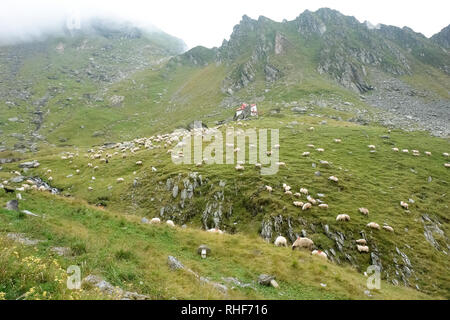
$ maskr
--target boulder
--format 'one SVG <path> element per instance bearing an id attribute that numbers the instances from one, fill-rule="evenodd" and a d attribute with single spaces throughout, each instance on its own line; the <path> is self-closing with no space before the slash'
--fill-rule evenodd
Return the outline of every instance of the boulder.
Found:
<path id="1" fill-rule="evenodd" d="M 258 282 L 260 285 L 269 286 L 270 286 L 272 281 L 275 280 L 275 276 L 273 276 L 265 274 L 260 274 L 258 278 Z"/>
<path id="2" fill-rule="evenodd" d="M 20 164 L 19 165 L 20 168 L 36 168 L 41 164 L 35 160 L 27 162 L 24 162 Z"/>
<path id="3" fill-rule="evenodd" d="M 18 200 L 14 199 L 9 201 L 6 203 L 6 209 L 11 210 L 17 211 L 19 210 L 18 208 L 18 204 L 19 206 Z"/>

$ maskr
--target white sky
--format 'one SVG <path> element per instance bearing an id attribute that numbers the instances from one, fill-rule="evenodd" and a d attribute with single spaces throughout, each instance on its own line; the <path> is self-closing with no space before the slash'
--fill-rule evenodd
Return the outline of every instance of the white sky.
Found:
<path id="1" fill-rule="evenodd" d="M 56 27 L 72 12 L 79 12 L 82 17 L 99 14 L 117 16 L 140 23 L 151 23 L 168 33 L 184 40 L 190 48 L 200 44 L 207 47 L 220 46 L 223 39 L 228 39 L 234 25 L 238 23 L 244 13 L 255 19 L 263 15 L 278 22 L 284 19 L 292 20 L 306 9 L 313 11 L 324 6 L 335 9 L 346 15 L 353 15 L 361 22 L 368 20 L 374 24 L 380 23 L 402 27 L 407 26 L 429 37 L 438 32 L 450 23 L 450 1 L 446 0 L 324 0 L 164 0 L 160 1 L 150 0 L 38 0 L 0 0 L 0 38 L 6 39 L 25 38 L 30 35 L 37 35 Z"/>

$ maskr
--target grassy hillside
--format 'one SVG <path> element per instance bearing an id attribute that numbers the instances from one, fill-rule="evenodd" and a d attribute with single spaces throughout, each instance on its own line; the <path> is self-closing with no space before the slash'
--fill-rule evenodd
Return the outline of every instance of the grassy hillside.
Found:
<path id="1" fill-rule="evenodd" d="M 370 250 L 378 256 L 383 267 L 383 278 L 401 287 L 405 284 L 435 297 L 447 297 L 449 288 L 448 267 L 448 200 L 446 194 L 448 187 L 448 169 L 443 166 L 449 160 L 441 155 L 450 149 L 448 140 L 433 138 L 424 133 L 407 133 L 395 129 L 389 134 L 385 128 L 376 126 L 363 126 L 348 122 L 293 114 L 289 109 L 282 109 L 280 114 L 271 115 L 267 110 L 259 120 L 245 122 L 245 128 L 280 128 L 280 161 L 286 162 L 288 168 L 281 168 L 275 176 L 261 176 L 258 170 L 247 164 L 243 173 L 236 172 L 233 165 L 174 165 L 167 151 L 170 146 L 138 151 L 122 159 L 121 153 L 112 156 L 108 164 L 90 159 L 86 148 L 46 149 L 32 157 L 42 164 L 24 176 L 41 176 L 70 200 L 63 200 L 57 196 L 26 192 L 20 208 L 55 218 L 40 219 L 27 217 L 17 222 L 23 229 L 13 229 L 7 220 L 3 221 L 4 231 L 32 233 L 33 237 L 53 239 L 53 231 L 43 231 L 52 220 L 58 227 L 57 242 L 70 247 L 82 240 L 82 246 L 94 255 L 102 255 L 101 268 L 97 269 L 95 263 L 87 270 L 101 270 L 114 284 L 129 283 L 125 275 L 113 277 L 114 270 L 108 271 L 117 250 L 132 251 L 131 260 L 140 265 L 145 252 L 134 252 L 131 237 L 144 241 L 136 247 L 144 248 L 148 237 L 135 230 L 159 230 L 149 238 L 157 242 L 169 242 L 172 246 L 160 244 L 164 250 L 154 249 L 159 258 L 159 267 L 154 269 L 154 278 L 163 277 L 161 267 L 170 252 L 181 259 L 195 257 L 194 247 L 205 242 L 215 250 L 216 238 L 227 239 L 237 246 L 236 255 L 244 254 L 244 247 L 260 248 L 287 257 L 282 259 L 264 260 L 268 269 L 258 269 L 259 263 L 234 272 L 234 267 L 227 271 L 215 268 L 198 270 L 216 270 L 209 275 L 216 280 L 223 276 L 239 275 L 249 282 L 253 272 L 274 271 L 279 269 L 277 260 L 287 265 L 276 275 L 293 286 L 284 298 L 306 298 L 299 286 L 311 285 L 308 279 L 294 277 L 293 266 L 304 266 L 295 253 L 266 244 L 259 237 L 263 223 L 273 223 L 271 241 L 279 234 L 286 236 L 300 235 L 302 230 L 313 240 L 317 248 L 327 252 L 332 262 L 325 264 L 328 268 L 347 270 L 351 267 L 362 274 L 373 261 L 371 254 L 359 254 L 354 241 L 362 237 L 367 239 Z M 321 199 L 330 206 L 328 211 L 314 207 L 306 212 L 292 205 L 295 198 L 283 194 L 282 183 L 290 184 L 295 192 L 305 186 L 313 197 L 324 193 Z M 205 209 L 212 204 L 219 204 L 223 209 L 217 225 L 232 235 L 211 235 L 198 231 L 205 226 L 214 227 L 213 215 L 205 217 Z M 178 184 L 180 192 L 187 187 L 186 178 L 190 181 L 194 171 L 204 182 L 194 190 L 192 198 L 184 200 L 167 188 L 169 178 L 173 185 Z M 185 224 L 190 228 L 186 230 L 140 225 L 139 220 L 142 216 L 174 220 L 177 225 Z M 425 239 L 424 231 L 429 227 L 423 216 L 429 217 L 439 228 L 432 231 L 437 248 Z M 394 227 L 394 234 L 384 230 L 371 230 L 365 225 L 372 221 Z M 4 164 L 0 174 L 3 179 L 10 179 L 18 163 Z M 348 223 L 336 222 L 336 216 L 342 213 L 350 214 L 352 220 Z M 200 294 L 194 290 L 182 297 L 219 297 Z M 82 199 L 105 209 L 85 209 Z M 75 153 L 74 159 L 61 160 L 65 150 Z M 347 292 L 333 297 L 360 298 L 360 292 L 354 295 Z M 368 218 L 357 211 L 361 206 L 371 210 Z M 308 147 L 308 143 L 326 149 L 322 154 Z M 393 152 L 392 147 L 411 150 L 409 154 Z M 274 298 L 271 292 L 247 297 Z M 140 271 L 129 265 L 133 277 L 140 278 Z M 3 211 L 3 219 L 12 219 L 16 214 Z M 400 201 L 409 202 L 409 211 L 400 208 Z M 338 176 L 338 184 L 328 181 L 330 175 Z M 264 190 L 265 184 L 274 187 L 273 194 Z M 376 145 L 376 154 L 369 151 L 368 144 Z M 318 160 L 327 160 L 331 166 L 321 166 Z M 411 154 L 413 149 L 421 150 L 418 158 Z M 301 157 L 303 151 L 311 151 L 311 157 Z M 68 202 L 73 208 L 73 213 L 64 209 Z M 310 298 L 327 297 L 312 292 Z M 93 238 L 88 237 L 91 227 L 95 230 Z M 341 234 L 345 237 L 342 243 L 335 236 Z M 224 255 L 222 263 L 230 260 L 230 255 Z M 157 293 L 158 297 L 168 298 L 167 294 Z M 99 169 L 88 168 L 88 161 Z M 223 200 L 215 201 L 219 194 L 223 194 Z M 3 202 L 13 196 L 2 195 Z M 124 178 L 124 183 L 117 183 L 116 178 Z M 335 137 L 343 140 L 340 144 L 334 142 Z M 181 250 L 187 241 L 189 250 Z M 433 156 L 425 156 L 424 151 L 430 151 Z M 143 166 L 136 165 L 136 161 L 143 161 Z M 110 245 L 113 238 L 118 247 Z M 334 291 L 328 283 L 326 290 Z M 188 240 L 192 236 L 199 241 Z M 306 130 L 313 125 L 314 131 Z M 171 237 L 180 237 L 174 242 Z M 303 254 L 301 261 L 309 255 Z M 105 151 L 113 154 L 114 149 Z"/>

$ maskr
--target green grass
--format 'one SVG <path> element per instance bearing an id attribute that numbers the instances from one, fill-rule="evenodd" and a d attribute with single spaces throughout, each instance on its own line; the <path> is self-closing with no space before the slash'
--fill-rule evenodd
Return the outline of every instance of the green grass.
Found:
<path id="1" fill-rule="evenodd" d="M 280 128 L 280 161 L 287 162 L 287 168 L 282 168 L 275 176 L 262 176 L 249 164 L 243 173 L 236 173 L 233 165 L 206 165 L 199 167 L 172 164 L 165 148 L 139 151 L 124 158 L 114 155 L 107 165 L 85 157 L 86 149 L 77 147 L 79 155 L 72 160 L 61 160 L 62 149 L 47 149 L 33 156 L 42 165 L 28 174 L 48 177 L 47 169 L 52 169 L 52 185 L 59 188 L 68 199 L 37 193 L 26 193 L 22 209 L 46 215 L 46 219 L 14 218 L 6 211 L 1 212 L 3 231 L 24 232 L 38 238 L 48 239 L 54 246 L 67 245 L 77 252 L 75 262 L 88 261 L 86 273 L 99 272 L 116 285 L 131 285 L 134 291 L 142 291 L 156 298 L 225 298 L 210 288 L 198 288 L 190 275 L 184 275 L 172 283 L 173 274 L 167 270 L 166 261 L 168 255 L 174 255 L 194 270 L 217 281 L 226 276 L 234 276 L 243 281 L 251 281 L 260 273 L 275 273 L 282 284 L 283 297 L 273 289 L 239 290 L 230 296 L 237 298 L 311 298 L 364 299 L 361 274 L 370 264 L 370 255 L 358 254 L 352 240 L 360 238 L 359 231 L 365 230 L 370 248 L 377 247 L 384 267 L 392 280 L 394 259 L 403 263 L 396 251 L 396 246 L 410 258 L 415 274 L 409 279 L 411 286 L 418 285 L 422 291 L 435 297 L 447 297 L 449 292 L 448 259 L 444 253 L 433 248 L 424 238 L 421 217 L 425 213 L 440 220 L 442 230 L 448 234 L 448 170 L 443 164 L 447 161 L 441 154 L 449 151 L 449 142 L 420 132 L 409 133 L 394 129 L 387 140 L 380 137 L 387 133 L 384 127 L 364 126 L 328 119 L 327 125 L 320 125 L 321 118 L 294 115 L 284 109 L 279 117 L 267 115 L 248 123 L 250 128 Z M 323 264 L 338 275 L 328 279 L 329 274 L 317 266 L 319 262 L 302 253 L 295 253 L 266 244 L 258 236 L 261 221 L 279 215 L 291 219 L 294 233 L 305 229 L 320 250 L 336 248 L 334 242 L 325 235 L 322 226 L 328 223 L 330 230 L 343 232 L 348 236 L 343 251 L 353 257 L 357 270 L 351 270 L 349 264 Z M 187 230 L 145 226 L 138 222 L 140 216 L 157 217 L 162 206 L 179 202 L 165 189 L 166 179 L 181 176 L 181 180 L 195 170 L 209 183 L 195 190 L 193 199 L 187 202 L 182 216 L 170 216 L 178 224 L 185 223 L 189 226 Z M 233 235 L 216 236 L 202 232 L 201 213 L 218 188 L 219 180 L 226 180 L 224 208 L 233 207 L 233 213 L 223 218 L 222 227 Z M 290 184 L 296 193 L 300 187 L 307 187 L 311 194 L 325 193 L 324 201 L 331 207 L 327 210 L 313 209 L 304 213 L 292 205 L 293 199 L 283 194 L 281 183 Z M 204 242 L 212 247 L 214 255 L 205 262 L 197 257 L 195 248 Z M 364 226 L 371 221 L 392 226 L 395 232 L 369 230 Z M 414 290 L 399 296 L 381 290 L 379 298 L 424 297 Z M 392 152 L 395 147 L 421 150 L 421 157 Z M 3 180 L 9 178 L 18 165 L 6 164 L 0 174 Z M 352 220 L 347 223 L 336 223 L 336 214 L 348 213 Z M 415 199 L 408 214 L 401 208 L 399 202 Z M 371 211 L 368 218 L 358 212 L 358 207 L 366 207 Z M 311 143 L 326 150 L 323 154 L 307 147 Z M 339 184 L 332 184 L 326 179 L 333 174 L 339 178 Z M 275 189 L 271 195 L 261 189 L 265 185 L 272 185 Z M 331 167 L 320 167 L 319 160 L 329 160 Z M 435 234 L 437 241 L 445 248 L 446 239 Z M 369 153 L 368 144 L 377 145 L 376 154 Z M 88 161 L 100 166 L 97 171 L 87 167 Z M 106 209 L 100 210 L 84 204 L 81 199 L 92 205 L 100 205 Z M 301 157 L 302 151 L 312 151 L 310 158 Z M 160 283 L 157 290 L 145 283 Z M 119 176 L 126 180 L 121 185 L 115 181 Z M 140 181 L 137 187 L 132 186 L 135 177 Z M 342 253 L 336 252 L 341 261 L 346 261 Z M 333 143 L 334 138 L 343 139 L 341 144 Z M 328 283 L 326 289 L 320 288 L 320 282 Z M 432 151 L 432 157 L 425 156 L 424 151 Z M 313 174 L 318 169 L 322 174 L 319 178 Z M 360 278 L 354 283 L 345 277 Z M 143 166 L 136 166 L 138 159 L 144 162 Z M 255 256 L 256 250 L 268 253 Z M 1 199 L 5 202 L 10 196 L 3 195 Z M 288 232 L 284 224 L 280 233 Z M 250 266 L 244 262 L 249 260 L 255 261 Z M 287 127 L 295 119 L 298 124 Z M 138 279 L 147 279 L 142 286 Z M 393 292 L 405 290 L 392 287 Z M 305 130 L 314 125 L 315 131 Z M 299 278 L 306 271 L 308 276 Z M 157 172 L 149 170 L 153 165 Z M 429 175 L 434 179 L 427 183 Z"/>

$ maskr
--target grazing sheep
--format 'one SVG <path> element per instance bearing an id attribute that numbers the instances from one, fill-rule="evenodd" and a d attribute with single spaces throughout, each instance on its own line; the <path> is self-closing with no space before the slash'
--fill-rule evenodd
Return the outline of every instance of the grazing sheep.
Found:
<path id="1" fill-rule="evenodd" d="M 302 202 L 297 201 L 293 202 L 293 205 L 297 207 L 303 207 L 304 205 L 304 203 Z"/>
<path id="2" fill-rule="evenodd" d="M 360 239 L 356 240 L 356 243 L 360 245 L 366 245 L 367 243 L 368 242 L 364 239 Z"/>
<path id="3" fill-rule="evenodd" d="M 266 185 L 265 187 L 266 191 L 271 192 L 273 191 L 273 188 L 270 186 Z"/>
<path id="4" fill-rule="evenodd" d="M 49 178 L 48 176 L 48 181 L 52 181 L 53 179 L 53 177 L 51 175 Z"/>
<path id="5" fill-rule="evenodd" d="M 449 153 L 443 153 L 444 158 L 445 157 L 449 157 Z"/>
<path id="6" fill-rule="evenodd" d="M 326 260 L 328 259 L 328 258 L 326 253 L 320 250 L 313 250 L 311 254 L 317 256 Z"/>
<path id="7" fill-rule="evenodd" d="M 302 155 L 303 156 L 305 157 L 310 156 L 310 152 L 303 152 Z"/>
<path id="8" fill-rule="evenodd" d="M 449 168 L 450 168 L 450 163 L 446 163 L 445 162 L 444 167 Z"/>
<path id="9" fill-rule="evenodd" d="M 340 143 L 343 141 L 340 139 L 334 139 L 334 142 L 336 143 Z"/>
<path id="10" fill-rule="evenodd" d="M 80 172 L 79 168 L 78 170 L 77 168 L 76 173 L 79 174 Z"/>
<path id="11" fill-rule="evenodd" d="M 403 149 L 402 152 L 405 153 L 409 153 L 409 150 L 407 149 Z"/>
<path id="12" fill-rule="evenodd" d="M 428 151 L 423 152 L 426 154 L 424 155 L 431 156 L 432 154 L 432 153 Z"/>
<path id="13" fill-rule="evenodd" d="M 173 221 L 172 220 L 168 220 L 167 219 L 166 224 L 171 227 L 175 227 L 175 225 Z"/>
<path id="14" fill-rule="evenodd" d="M 395 147 L 391 149 L 395 152 L 399 152 L 399 149 Z"/>
<path id="15" fill-rule="evenodd" d="M 92 187 L 88 187 L 88 190 L 91 191 L 94 189 Z"/>
<path id="16" fill-rule="evenodd" d="M 303 194 L 308 195 L 309 192 L 308 189 L 304 188 L 300 188 L 300 193 Z"/>
<path id="17" fill-rule="evenodd" d="M 43 186 L 41 186 L 37 189 L 40 191 L 46 191 L 46 188 Z"/>
<path id="18" fill-rule="evenodd" d="M 283 246 L 285 247 L 289 246 L 287 244 L 287 240 L 286 238 L 282 236 L 278 236 L 275 241 L 275 243 L 274 241 L 275 246 L 279 247 Z"/>
<path id="19" fill-rule="evenodd" d="M 244 171 L 245 168 L 241 165 L 238 165 L 235 167 L 236 171 Z"/>
<path id="20" fill-rule="evenodd" d="M 117 180 L 117 184 L 118 183 L 124 182 L 124 178 L 117 178 L 116 182 Z"/>
<path id="21" fill-rule="evenodd" d="M 369 214 L 369 210 L 366 208 L 359 208 L 359 212 L 365 215 L 368 215 Z"/>
<path id="22" fill-rule="evenodd" d="M 284 162 L 276 162 L 276 165 L 280 167 L 286 167 L 286 163 Z"/>
<path id="23" fill-rule="evenodd" d="M 88 163 L 87 166 L 91 168 L 93 167 L 93 164 L 92 163 Z"/>
<path id="24" fill-rule="evenodd" d="M 312 205 L 316 205 L 317 203 L 317 201 L 315 199 L 308 195 L 307 198 L 307 199 Z"/>
<path id="25" fill-rule="evenodd" d="M 293 244 L 292 246 L 292 250 L 295 250 L 296 248 L 300 249 L 305 248 L 311 251 L 313 250 L 314 243 L 311 239 L 307 238 L 303 238 L 299 237 Z"/>
<path id="26" fill-rule="evenodd" d="M 328 209 L 329 208 L 328 204 L 319 204 L 319 206 L 318 207 L 322 209 Z"/>
<path id="27" fill-rule="evenodd" d="M 364 253 L 369 253 L 369 248 L 370 247 L 366 246 L 357 245 L 357 248 L 359 252 Z"/>
<path id="28" fill-rule="evenodd" d="M 310 131 L 314 131 L 316 129 L 314 127 L 310 127 L 306 130 Z"/>
<path id="29" fill-rule="evenodd" d="M 328 166 L 329 164 L 329 162 L 328 161 L 320 160 L 320 164 L 324 166 Z"/>
<path id="30" fill-rule="evenodd" d="M 376 148 L 376 146 L 374 145 L 368 145 L 368 148 L 372 150 L 375 150 Z"/>
<path id="31" fill-rule="evenodd" d="M 307 202 L 309 203 L 305 203 L 302 207 L 302 211 L 304 211 L 310 209 L 312 207 L 311 203 Z"/>
<path id="32" fill-rule="evenodd" d="M 268 156 L 270 156 L 274 153 L 271 151 L 267 151 L 266 154 Z"/>
<path id="33" fill-rule="evenodd" d="M 258 163 L 257 164 L 256 162 L 255 167 L 261 169 L 262 168 L 262 164 Z"/>
<path id="34" fill-rule="evenodd" d="M 274 149 L 280 149 L 280 145 L 278 144 L 277 143 L 274 147 Z"/>
<path id="35" fill-rule="evenodd" d="M 291 189 L 292 188 L 288 185 L 284 183 L 283 186 L 284 190 L 286 191 L 290 191 Z"/>
<path id="36" fill-rule="evenodd" d="M 311 148 L 315 148 L 315 145 L 311 144 L 308 144 L 307 147 Z"/>
<path id="37" fill-rule="evenodd" d="M 285 191 L 285 194 L 291 196 L 294 194 L 290 191 Z"/>
<path id="38" fill-rule="evenodd" d="M 300 198 L 301 197 L 301 193 L 298 193 L 298 192 L 294 194 L 294 197 Z"/>
<path id="39" fill-rule="evenodd" d="M 375 222 L 371 222 L 367 224 L 367 227 L 374 229 L 376 229 L 380 230 L 380 226 L 376 223 Z"/>
<path id="40" fill-rule="evenodd" d="M 319 152 L 323 152 L 326 151 L 322 148 L 317 148 L 316 151 Z"/>
<path id="41" fill-rule="evenodd" d="M 142 161 L 138 161 L 137 160 L 136 165 L 141 165 L 144 163 Z"/>
<path id="42" fill-rule="evenodd" d="M 208 229 L 207 232 L 221 234 L 223 234 L 223 231 L 219 230 L 221 229 L 215 228 L 210 228 L 212 229 Z"/>
<path id="43" fill-rule="evenodd" d="M 153 218 L 150 220 L 150 224 L 160 224 L 161 222 L 160 218 Z"/>
<path id="44" fill-rule="evenodd" d="M 328 180 L 336 182 L 338 182 L 338 178 L 334 176 L 330 176 L 328 179 Z"/>
<path id="45" fill-rule="evenodd" d="M 407 203 L 403 201 L 400 202 L 401 207 L 407 210 L 409 207 L 408 203 Z"/>
<path id="46" fill-rule="evenodd" d="M 336 217 L 336 221 L 350 221 L 350 216 L 346 214 L 341 214 Z"/>
<path id="47" fill-rule="evenodd" d="M 394 229 L 391 227 L 387 225 L 384 225 L 383 228 L 384 229 L 390 232 L 394 232 Z"/>

